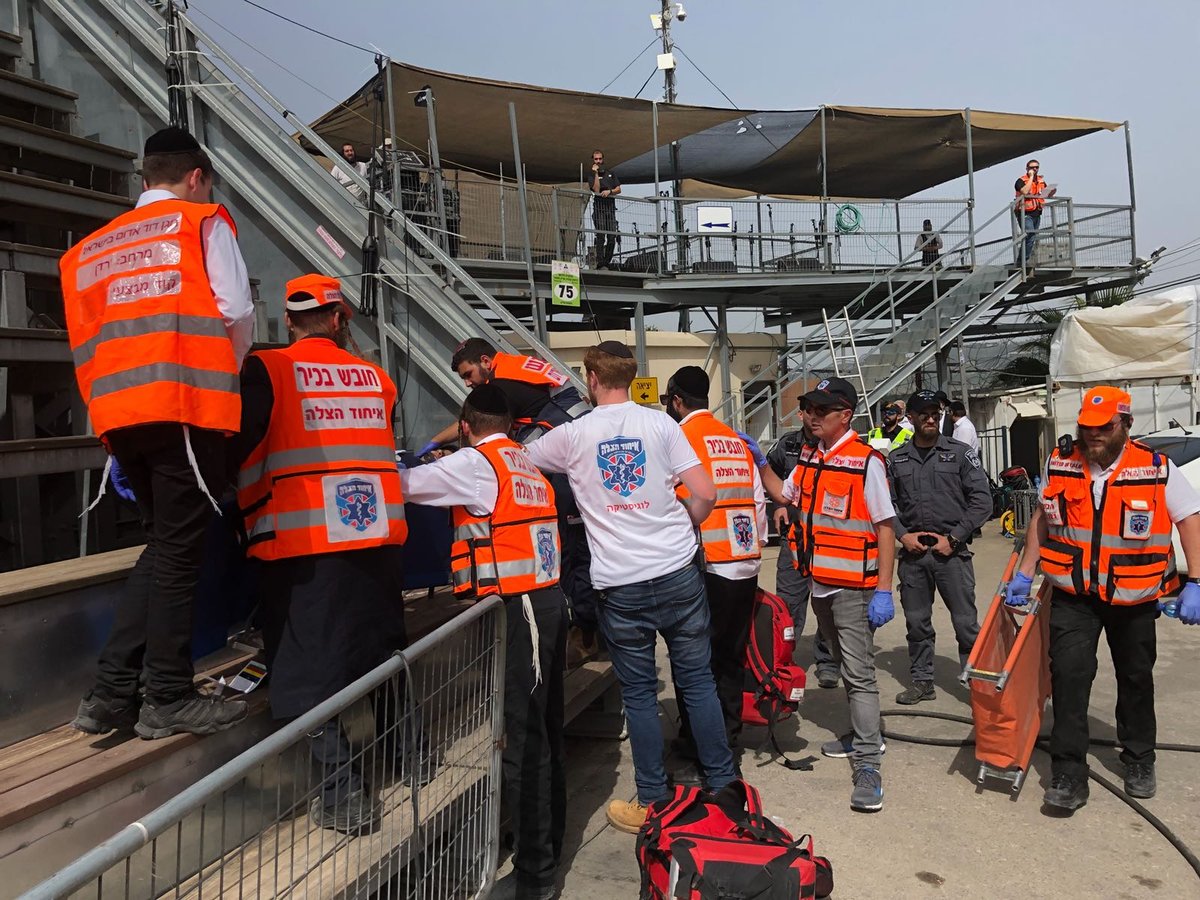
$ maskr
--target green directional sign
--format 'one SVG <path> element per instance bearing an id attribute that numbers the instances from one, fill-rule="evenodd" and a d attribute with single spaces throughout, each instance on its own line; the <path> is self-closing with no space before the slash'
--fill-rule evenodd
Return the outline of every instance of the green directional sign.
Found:
<path id="1" fill-rule="evenodd" d="M 555 260 L 552 263 L 551 285 L 552 303 L 557 306 L 580 307 L 581 290 L 580 271 L 577 263 Z"/>

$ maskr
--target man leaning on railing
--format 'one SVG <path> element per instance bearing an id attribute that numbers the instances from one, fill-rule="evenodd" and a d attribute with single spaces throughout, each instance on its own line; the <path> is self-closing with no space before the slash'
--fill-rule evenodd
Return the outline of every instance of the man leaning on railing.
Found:
<path id="1" fill-rule="evenodd" d="M 615 197 L 621 193 L 621 183 L 615 174 L 604 168 L 604 156 L 602 151 L 595 150 L 592 157 L 591 176 L 589 180 L 589 188 L 594 196 L 593 203 L 593 224 L 595 232 L 594 259 L 595 269 L 609 268 L 615 250 L 617 239 L 617 229 Z"/>

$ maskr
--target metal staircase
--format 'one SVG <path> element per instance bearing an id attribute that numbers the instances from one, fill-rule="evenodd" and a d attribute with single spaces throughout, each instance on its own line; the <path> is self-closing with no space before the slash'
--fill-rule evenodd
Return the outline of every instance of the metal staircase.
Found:
<path id="1" fill-rule="evenodd" d="M 169 55 L 179 64 L 190 128 L 211 155 L 218 175 L 218 190 L 232 191 L 281 241 L 289 256 L 283 260 L 260 260 L 242 246 L 253 275 L 257 264 L 289 272 L 316 270 L 342 276 L 345 294 L 369 314 L 355 316 L 356 340 L 394 374 L 402 390 L 403 437 L 410 443 L 440 429 L 459 407 L 465 388 L 447 365 L 456 346 L 467 336 L 484 336 L 503 351 L 534 353 L 570 372 L 531 332 L 398 209 L 377 193 L 375 210 L 369 210 L 336 182 L 285 126 L 293 127 L 308 145 L 367 189 L 366 180 L 346 166 L 339 155 L 179 9 L 174 16 L 177 52 L 167 50 L 167 19 L 148 3 L 122 0 L 42 0 L 45 7 L 53 12 L 159 121 L 167 122 L 169 115 L 166 63 Z M 367 238 L 369 215 L 380 216 L 378 302 L 373 312 L 364 300 L 357 252 Z"/>
<path id="2" fill-rule="evenodd" d="M 965 276 L 942 291 L 947 279 L 940 262 L 922 268 L 915 276 L 907 258 L 887 272 L 832 317 L 823 311 L 826 346 L 812 350 L 813 336 L 793 344 L 780 354 L 780 363 L 743 384 L 743 390 L 784 372 L 776 381 L 775 387 L 753 402 L 727 411 L 741 427 L 774 402 L 775 395 L 819 373 L 833 373 L 861 386 L 861 400 L 869 418 L 871 407 L 960 337 L 980 317 L 1019 288 L 1026 279 L 1025 267 L 1013 263 L 1020 236 L 996 241 L 984 246 L 968 245 L 970 235 L 944 253 L 943 258 L 982 251 L 983 261 L 972 264 Z M 933 302 L 915 309 L 916 295 L 932 286 Z M 1012 216 L 1008 204 L 975 231 Z M 777 425 L 781 430 L 794 421 L 795 411 L 781 417 Z"/>

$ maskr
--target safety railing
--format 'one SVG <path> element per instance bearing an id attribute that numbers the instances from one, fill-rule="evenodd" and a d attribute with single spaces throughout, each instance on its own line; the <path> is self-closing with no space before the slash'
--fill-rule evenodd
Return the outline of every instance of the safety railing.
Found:
<path id="1" fill-rule="evenodd" d="M 395 896 L 413 900 L 481 897 L 491 888 L 498 857 L 505 618 L 501 600 L 492 597 L 455 618 L 118 833 L 24 895 L 27 900 L 73 897 L 108 898 L 322 898 L 338 896 Z"/>
<path id="2" fill-rule="evenodd" d="M 1007 424 L 995 427 L 979 430 L 977 435 L 980 443 L 980 457 L 984 470 L 993 478 L 998 477 L 999 473 L 1010 466 L 1010 453 L 1009 430 Z"/>

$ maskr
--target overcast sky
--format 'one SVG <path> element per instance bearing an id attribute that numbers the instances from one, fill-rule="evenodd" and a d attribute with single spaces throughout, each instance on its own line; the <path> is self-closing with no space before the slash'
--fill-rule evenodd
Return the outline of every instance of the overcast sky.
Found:
<path id="1" fill-rule="evenodd" d="M 1143 256 L 1161 244 L 1173 249 L 1200 237 L 1196 55 L 1200 40 L 1200 0 L 1045 0 L 1025 4 L 956 0 L 937 2 L 794 0 L 689 0 L 687 20 L 674 25 L 676 43 L 740 108 L 785 109 L 835 104 L 986 109 L 1131 122 L 1136 181 L 1138 249 Z M 417 3 L 398 0 L 255 0 L 265 6 L 353 43 L 377 46 L 397 60 L 457 73 L 598 92 L 653 38 L 648 16 L 660 6 L 655 0 L 555 0 L 466 0 Z M 248 43 L 240 43 L 213 27 L 213 36 L 283 100 L 310 120 L 345 98 L 374 70 L 370 55 L 300 30 L 240 0 L 190 0 L 199 25 L 208 29 L 214 20 Z M 1039 154 L 1044 176 L 1079 202 L 1126 203 L 1128 194 L 1123 132 L 1095 134 Z M 1021 160 L 983 172 L 976 180 L 979 210 L 988 217 L 1010 199 Z M 719 106 L 729 105 L 692 64 L 679 56 L 679 102 Z M 654 69 L 654 48 L 649 48 L 607 92 L 631 96 Z M 1156 281 L 1200 273 L 1200 245 L 1168 259 Z M 946 197 L 966 196 L 965 186 L 950 184 L 926 193 Z M 661 95 L 662 77 L 656 73 L 641 96 Z M 276 66 L 272 59 L 298 74 L 316 90 Z"/>

